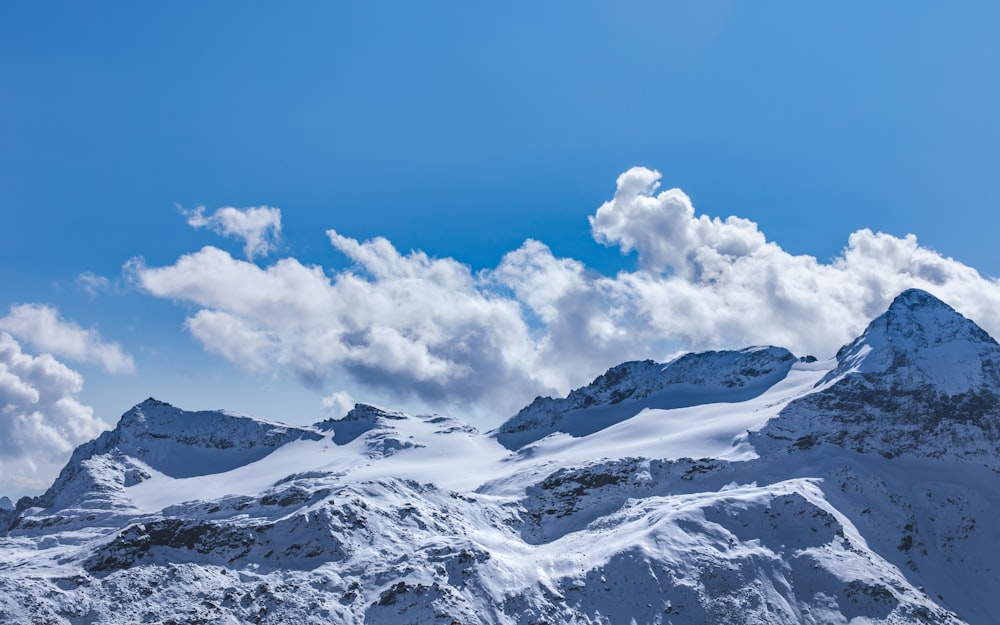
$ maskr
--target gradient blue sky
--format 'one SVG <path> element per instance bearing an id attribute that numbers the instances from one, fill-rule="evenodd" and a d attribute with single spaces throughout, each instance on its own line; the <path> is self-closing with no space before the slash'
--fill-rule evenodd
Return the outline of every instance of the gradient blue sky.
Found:
<path id="1" fill-rule="evenodd" d="M 240 257 L 242 242 L 189 226 L 179 208 L 272 206 L 282 209 L 281 242 L 275 254 L 254 260 L 263 268 L 283 256 L 322 266 L 332 275 L 351 266 L 323 234 L 328 229 L 361 241 L 383 235 L 404 254 L 413 249 L 487 271 L 529 237 L 605 276 L 637 270 L 636 255 L 596 243 L 587 218 L 614 195 L 616 177 L 635 165 L 662 171 L 663 188 L 681 187 L 701 215 L 744 217 L 790 255 L 812 255 L 822 264 L 841 254 L 852 232 L 865 228 L 899 237 L 913 232 L 921 245 L 976 269 L 984 278 L 1000 275 L 996 239 L 1000 224 L 1000 7 L 992 2 L 520 2 L 497 4 L 440 2 L 162 3 L 4 3 L 0 8 L 0 316 L 16 304 L 44 304 L 134 356 L 135 373 L 122 375 L 63 356 L 86 380 L 78 397 L 108 423 L 149 394 L 189 408 L 227 407 L 303 423 L 321 418 L 320 397 L 341 389 L 362 400 L 369 392 L 348 376 L 303 386 L 300 375 L 279 370 L 250 373 L 207 351 L 183 326 L 201 305 L 176 297 L 155 297 L 121 279 L 123 265 L 136 256 L 159 268 L 209 244 Z M 79 286 L 83 271 L 108 278 L 112 287 L 93 296 Z M 15 333 L 26 353 L 43 352 Z"/>

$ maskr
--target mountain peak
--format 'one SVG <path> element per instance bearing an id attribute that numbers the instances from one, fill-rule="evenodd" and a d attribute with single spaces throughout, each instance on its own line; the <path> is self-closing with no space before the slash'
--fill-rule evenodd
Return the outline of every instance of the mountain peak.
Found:
<path id="1" fill-rule="evenodd" d="M 323 431 L 334 431 L 333 439 L 336 444 L 341 445 L 349 443 L 364 434 L 381 426 L 386 426 L 387 422 L 405 420 L 408 416 L 401 412 L 384 409 L 370 404 L 358 403 L 341 419 L 329 419 L 316 424 L 317 428 Z"/>
<path id="2" fill-rule="evenodd" d="M 951 309 L 951 307 L 930 293 L 921 289 L 913 288 L 905 290 L 895 297 L 888 310 L 894 310 L 903 309 L 912 310 L 926 308 L 944 308 Z"/>
<path id="3" fill-rule="evenodd" d="M 902 455 L 959 458 L 994 465 L 1000 444 L 1000 345 L 975 323 L 929 293 L 911 288 L 897 296 L 887 310 L 869 324 L 863 334 L 837 351 L 837 367 L 816 384 L 817 390 L 793 401 L 750 438 L 762 456 L 777 450 L 804 450 L 825 442 L 863 453 L 877 453 L 889 459 Z"/>
<path id="4" fill-rule="evenodd" d="M 162 417 L 158 419 L 156 417 L 166 414 L 171 415 L 182 411 L 168 403 L 150 397 L 137 404 L 123 414 L 114 430 L 119 432 L 135 428 L 146 429 L 155 424 L 156 421 L 165 421 Z M 148 423 L 148 417 L 153 417 L 154 424 Z"/>
<path id="5" fill-rule="evenodd" d="M 955 309 L 926 291 L 918 289 L 908 289 L 897 296 L 885 312 L 870 323 L 864 335 L 870 338 L 880 334 L 890 342 L 898 338 L 908 339 L 916 348 L 958 340 L 997 345 L 996 341 L 977 325 L 959 313 Z"/>
<path id="6" fill-rule="evenodd" d="M 323 435 L 309 427 L 290 426 L 251 416 L 224 411 L 187 411 L 151 397 L 136 405 L 124 414 L 113 431 L 109 433 L 96 453 L 104 453 L 113 448 L 173 477 L 184 477 L 222 471 L 259 459 L 285 443 L 300 438 L 318 439 Z"/>
<path id="7" fill-rule="evenodd" d="M 385 409 L 371 404 L 357 403 L 347 414 L 342 420 L 345 421 L 375 421 L 379 419 L 400 420 L 407 418 L 405 414 L 398 411 Z"/>
<path id="8" fill-rule="evenodd" d="M 888 375 L 893 384 L 914 388 L 932 383 L 947 394 L 958 394 L 980 386 L 985 382 L 984 373 L 997 373 L 994 363 L 1000 363 L 1000 345 L 979 326 L 930 293 L 917 289 L 908 289 L 896 297 L 885 312 L 871 322 L 861 336 L 841 348 L 837 354 L 838 366 L 824 378 L 824 382 L 852 373 L 871 375 Z"/>

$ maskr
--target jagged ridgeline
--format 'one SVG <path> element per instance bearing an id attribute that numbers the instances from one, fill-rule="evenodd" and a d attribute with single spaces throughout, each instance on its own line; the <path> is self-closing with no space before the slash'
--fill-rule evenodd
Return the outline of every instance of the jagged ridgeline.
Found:
<path id="1" fill-rule="evenodd" d="M 187 623 L 698 624 L 998 624 L 1000 506 L 995 495 L 1000 474 L 1000 347 L 986 332 L 929 293 L 905 291 L 861 335 L 828 360 L 796 355 L 778 346 L 690 354 L 667 363 L 625 362 L 564 398 L 539 398 L 492 432 L 483 433 L 455 418 L 435 415 L 414 416 L 360 404 L 343 418 L 295 427 L 224 411 L 189 412 L 150 398 L 127 412 L 113 430 L 78 448 L 47 493 L 0 508 L 0 622 L 36 624 Z"/>

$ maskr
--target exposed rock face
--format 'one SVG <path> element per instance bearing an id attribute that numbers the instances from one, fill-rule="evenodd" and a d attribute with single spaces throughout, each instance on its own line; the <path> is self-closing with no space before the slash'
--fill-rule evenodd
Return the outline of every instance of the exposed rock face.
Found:
<path id="1" fill-rule="evenodd" d="M 0 622 L 64 625 L 148 623 L 608 624 L 992 624 L 1000 621 L 993 599 L 999 592 L 997 498 L 1000 346 L 973 323 L 926 293 L 908 290 L 830 363 L 799 359 L 775 347 L 687 355 L 665 365 L 647 361 L 621 364 L 563 399 L 538 399 L 490 435 L 450 417 L 408 415 L 359 403 L 346 417 L 309 426 L 289 426 L 226 412 L 189 412 L 149 399 L 126 413 L 114 430 L 79 448 L 47 494 L 15 504 L 0 499 Z M 740 451 L 692 455 L 692 444 L 708 437 L 718 443 L 698 448 Z"/>

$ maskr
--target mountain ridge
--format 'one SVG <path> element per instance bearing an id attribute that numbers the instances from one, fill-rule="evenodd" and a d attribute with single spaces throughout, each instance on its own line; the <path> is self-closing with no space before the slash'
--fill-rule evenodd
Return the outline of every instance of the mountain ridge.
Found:
<path id="1" fill-rule="evenodd" d="M 623 363 L 562 399 L 539 398 L 498 429 L 484 434 L 450 416 L 405 414 L 359 403 L 346 416 L 307 426 L 286 425 L 222 411 L 186 411 L 149 398 L 125 414 L 113 430 L 80 447 L 47 494 L 0 510 L 0 620 L 63 624 L 152 622 L 195 623 L 661 623 L 828 623 L 988 625 L 1000 616 L 987 599 L 1000 590 L 1000 570 L 993 566 L 1000 530 L 988 521 L 1000 514 L 992 494 L 999 469 L 998 343 L 974 324 L 928 293 L 905 290 L 860 336 L 823 362 L 774 347 L 690 354 L 661 365 L 650 360 Z"/>
<path id="2" fill-rule="evenodd" d="M 561 431 L 576 436 L 591 434 L 626 418 L 645 408 L 670 409 L 696 405 L 707 400 L 737 402 L 753 398 L 784 377 L 796 359 L 787 349 L 770 346 L 724 351 L 712 351 L 685 354 L 667 363 L 657 363 L 651 360 L 626 362 L 611 368 L 588 385 L 571 391 L 566 398 L 539 397 L 492 432 L 506 448 L 515 449 L 551 433 Z M 574 422 L 574 412 L 597 406 L 612 406 L 624 403 L 631 411 L 614 411 L 589 423 Z"/>

